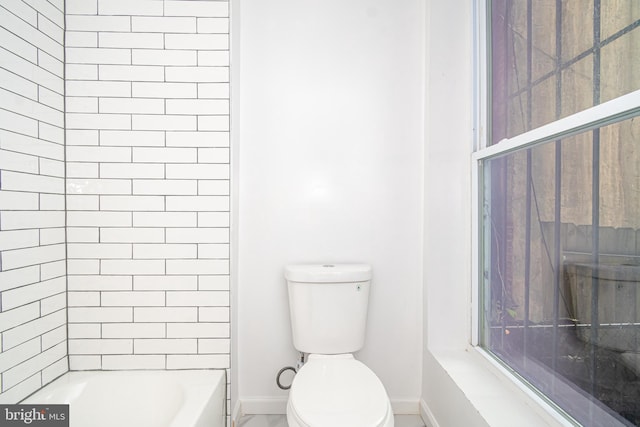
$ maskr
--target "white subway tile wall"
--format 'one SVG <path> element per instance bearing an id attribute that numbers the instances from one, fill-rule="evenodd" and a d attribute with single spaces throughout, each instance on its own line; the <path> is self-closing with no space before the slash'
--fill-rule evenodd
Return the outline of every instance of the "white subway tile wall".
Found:
<path id="1" fill-rule="evenodd" d="M 229 229 L 230 164 L 229 143 L 229 4 L 227 0 L 0 0 L 0 402 L 15 403 L 68 370 L 107 369 L 143 369 L 230 368 Z"/>
<path id="2" fill-rule="evenodd" d="M 67 200 L 69 356 L 71 370 L 104 369 L 167 369 L 206 368 L 230 369 L 229 265 L 229 2 L 224 0 L 67 0 L 66 55 Z M 55 245 L 51 245 L 51 251 L 34 254 L 45 261 L 57 254 Z M 35 237 L 24 233 L 19 238 L 28 242 Z M 37 167 L 24 158 L 25 169 Z M 53 180 L 47 184 L 57 190 L 60 184 Z M 19 253 L 12 262 L 24 265 Z M 51 109 L 43 105 L 42 115 Z M 24 198 L 25 206 L 35 202 Z"/>
<path id="3" fill-rule="evenodd" d="M 0 403 L 15 403 L 68 370 L 66 314 L 66 300 L 64 166 L 64 77 L 63 72 L 64 13 L 62 1 L 0 1 Z"/>

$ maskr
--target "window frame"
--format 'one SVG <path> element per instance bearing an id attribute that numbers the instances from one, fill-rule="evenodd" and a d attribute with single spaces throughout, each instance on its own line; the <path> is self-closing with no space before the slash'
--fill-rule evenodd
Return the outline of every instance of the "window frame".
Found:
<path id="1" fill-rule="evenodd" d="M 483 302 L 484 300 L 483 255 L 488 250 L 483 246 L 483 190 L 486 184 L 483 172 L 483 162 L 510 153 L 521 151 L 635 117 L 640 117 L 640 89 L 551 122 L 512 137 L 503 139 L 489 146 L 491 128 L 491 0 L 475 0 L 474 5 L 474 21 L 473 62 L 474 72 L 473 105 L 474 111 L 473 116 L 474 136 L 471 149 L 471 304 L 470 345 L 500 371 L 515 385 L 544 406 L 556 409 L 551 415 L 563 425 L 574 426 L 579 424 L 560 408 L 548 397 L 530 385 L 509 365 L 490 351 L 481 346 L 480 339 L 484 322 Z"/>

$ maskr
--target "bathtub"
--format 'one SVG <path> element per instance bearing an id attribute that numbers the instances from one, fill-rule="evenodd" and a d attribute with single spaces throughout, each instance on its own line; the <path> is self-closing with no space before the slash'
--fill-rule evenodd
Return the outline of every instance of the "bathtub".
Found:
<path id="1" fill-rule="evenodd" d="M 22 404 L 69 404 L 70 427 L 224 427 L 226 418 L 225 370 L 180 370 L 178 371 L 84 371 L 70 372 L 57 379 L 23 401 Z"/>

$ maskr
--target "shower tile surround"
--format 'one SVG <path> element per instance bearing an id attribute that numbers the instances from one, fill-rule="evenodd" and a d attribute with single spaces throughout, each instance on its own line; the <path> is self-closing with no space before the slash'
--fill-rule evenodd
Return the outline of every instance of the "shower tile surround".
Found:
<path id="1" fill-rule="evenodd" d="M 0 87 L 0 128 L 0 276 L 2 352 L 0 356 L 1 401 L 17 401 L 67 370 L 67 332 L 70 370 L 230 368 L 229 231 L 230 154 L 229 149 L 229 2 L 222 0 L 66 0 L 66 75 L 63 81 L 63 1 L 0 0 Z"/>
<path id="2" fill-rule="evenodd" d="M 64 150 L 64 46 L 64 1 L 13 1 L 0 1 L 0 384 L 0 403 L 16 402 L 68 370 L 67 351 L 66 304 Z"/>

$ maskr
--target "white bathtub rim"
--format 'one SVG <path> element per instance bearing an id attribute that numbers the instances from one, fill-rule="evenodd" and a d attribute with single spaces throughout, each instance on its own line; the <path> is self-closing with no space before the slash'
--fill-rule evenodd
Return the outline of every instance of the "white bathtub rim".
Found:
<path id="1" fill-rule="evenodd" d="M 148 380 L 153 380 L 152 387 L 158 383 L 158 387 L 168 386 L 170 388 L 180 385 L 180 396 L 175 395 L 176 390 L 168 390 L 167 394 L 160 394 L 160 400 L 166 396 L 172 399 L 180 398 L 184 403 L 176 408 L 171 419 L 167 419 L 166 427 L 177 427 L 224 426 L 226 415 L 226 370 L 221 369 L 143 370 L 102 370 L 70 371 L 62 375 L 25 399 L 21 403 L 31 404 L 48 403 L 68 403 L 72 405 L 80 399 L 91 401 L 91 396 L 84 396 L 80 394 L 89 383 L 93 386 L 88 391 L 105 381 L 114 383 L 109 387 L 120 387 L 119 382 L 123 382 L 130 386 L 136 381 L 146 381 L 141 387 L 149 387 Z M 98 408 L 105 403 L 96 395 L 93 404 Z M 88 408 L 81 407 L 79 411 L 84 417 Z M 168 401 L 165 405 L 171 405 L 176 402 Z M 72 410 L 71 421 L 73 427 L 74 419 Z M 50 397 L 53 392 L 55 397 Z"/>

